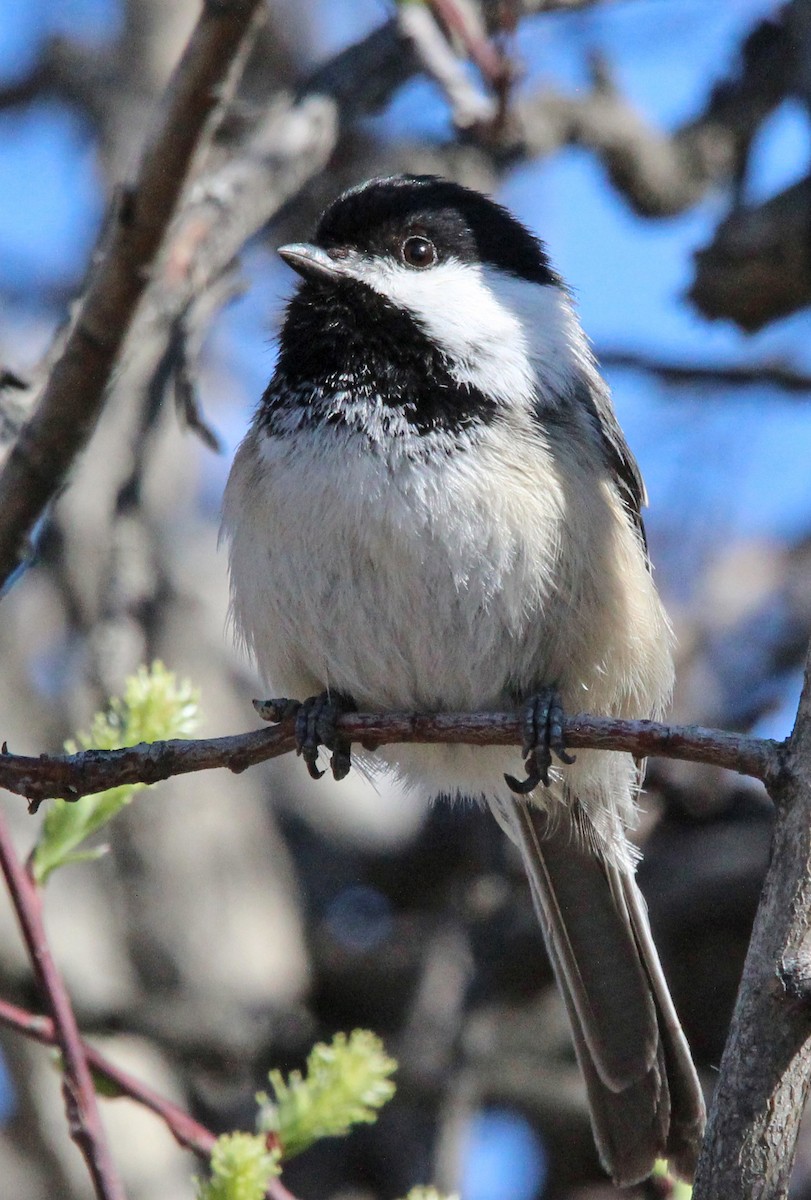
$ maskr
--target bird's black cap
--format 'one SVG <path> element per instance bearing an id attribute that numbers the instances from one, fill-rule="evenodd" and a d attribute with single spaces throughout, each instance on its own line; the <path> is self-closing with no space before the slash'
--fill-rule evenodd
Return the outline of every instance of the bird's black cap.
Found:
<path id="1" fill-rule="evenodd" d="M 431 239 L 441 259 L 451 257 L 464 262 L 482 262 L 534 283 L 561 285 L 561 281 L 552 268 L 542 243 L 504 208 L 492 200 L 459 184 L 435 176 L 406 174 L 373 179 L 342 194 L 324 211 L 314 238 L 317 245 L 332 252 L 350 248 L 370 255 L 395 253 L 404 236 L 416 232 Z"/>

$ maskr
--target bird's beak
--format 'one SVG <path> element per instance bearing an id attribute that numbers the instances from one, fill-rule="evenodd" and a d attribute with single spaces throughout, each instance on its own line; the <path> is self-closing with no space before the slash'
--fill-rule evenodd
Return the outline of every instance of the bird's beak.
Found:
<path id="1" fill-rule="evenodd" d="M 326 251 L 316 245 L 305 243 L 293 243 L 279 247 L 278 253 L 291 268 L 306 279 L 333 282 L 347 276 L 348 272 L 344 263 L 331 257 Z"/>

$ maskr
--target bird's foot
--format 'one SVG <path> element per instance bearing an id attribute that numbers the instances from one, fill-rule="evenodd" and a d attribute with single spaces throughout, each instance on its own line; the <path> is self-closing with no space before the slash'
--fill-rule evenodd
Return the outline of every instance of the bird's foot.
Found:
<path id="1" fill-rule="evenodd" d="M 286 698 L 253 701 L 254 707 L 263 720 L 278 723 L 295 716 L 295 734 L 297 753 L 304 758 L 310 776 L 317 780 L 325 774 L 316 766 L 319 747 L 323 745 L 332 751 L 330 766 L 334 778 L 339 781 L 347 776 L 351 767 L 351 742 L 339 734 L 336 727 L 337 719 L 345 713 L 356 711 L 356 705 L 350 697 L 342 693 L 325 691 L 302 702 Z"/>
<path id="2" fill-rule="evenodd" d="M 510 774 L 505 775 L 505 780 L 512 791 L 520 795 L 527 795 L 541 783 L 548 788 L 550 784 L 549 771 L 552 765 L 553 752 L 566 766 L 574 763 L 575 757 L 566 751 L 563 733 L 564 713 L 559 692 L 553 687 L 548 687 L 529 698 L 521 710 L 523 733 L 522 753 L 525 758 L 526 779 L 520 781 Z"/>

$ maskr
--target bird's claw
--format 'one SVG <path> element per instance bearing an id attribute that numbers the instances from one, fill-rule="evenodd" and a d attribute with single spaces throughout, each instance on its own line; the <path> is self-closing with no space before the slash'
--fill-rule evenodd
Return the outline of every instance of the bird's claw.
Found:
<path id="1" fill-rule="evenodd" d="M 511 775 L 505 775 L 505 780 L 512 791 L 520 795 L 527 795 L 542 783 L 545 787 L 549 787 L 553 752 L 563 764 L 570 765 L 575 762 L 575 757 L 566 751 L 563 730 L 565 716 L 559 693 L 555 687 L 543 689 L 527 701 L 522 710 L 523 738 L 522 751 L 525 761 L 526 779 L 520 781 Z"/>
<path id="2" fill-rule="evenodd" d="M 355 711 L 354 702 L 347 696 L 334 692 L 325 692 L 304 701 L 296 711 L 295 735 L 298 752 L 304 760 L 310 775 L 313 779 L 319 779 L 326 773 L 317 767 L 318 750 L 323 745 L 332 751 L 330 765 L 334 780 L 339 781 L 348 776 L 351 766 L 351 742 L 339 734 L 336 727 L 338 718 L 345 713 Z"/>
<path id="3" fill-rule="evenodd" d="M 343 713 L 355 711 L 355 705 L 351 698 L 336 692 L 325 692 L 302 701 L 285 698 L 253 701 L 254 707 L 262 719 L 274 723 L 279 723 L 295 716 L 295 736 L 297 752 L 304 759 L 309 775 L 315 779 L 320 779 L 326 773 L 317 767 L 318 748 L 322 745 L 332 751 L 330 766 L 334 778 L 339 781 L 347 776 L 351 767 L 351 742 L 340 736 L 336 727 L 337 720 Z"/>

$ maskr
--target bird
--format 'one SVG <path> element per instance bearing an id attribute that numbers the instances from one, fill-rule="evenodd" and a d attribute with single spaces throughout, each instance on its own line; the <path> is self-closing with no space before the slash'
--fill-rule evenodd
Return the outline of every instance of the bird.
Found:
<path id="1" fill-rule="evenodd" d="M 486 195 L 439 176 L 406 174 L 372 179 L 339 195 L 323 212 L 311 240 L 279 247 L 281 258 L 301 277 L 284 315 L 275 370 L 235 457 L 223 500 L 223 534 L 229 542 L 232 623 L 277 699 L 267 711 L 277 720 L 295 714 L 296 744 L 314 778 L 327 746 L 337 780 L 355 764 L 370 774 L 388 769 L 414 790 L 483 802 L 517 845 L 571 1027 L 601 1163 L 619 1186 L 642 1181 L 662 1156 L 682 1178 L 693 1178 L 705 1120 L 701 1087 L 663 973 L 634 873 L 638 856 L 629 836 L 637 817 L 642 765 L 629 754 L 602 750 L 567 751 L 562 733 L 566 711 L 629 718 L 661 717 L 673 688 L 673 634 L 653 579 L 642 516 L 647 492 L 572 300 L 542 241 L 505 208 Z M 353 752 L 335 724 L 344 711 L 495 712 L 507 708 L 520 714 L 524 747 L 401 744 Z"/>

